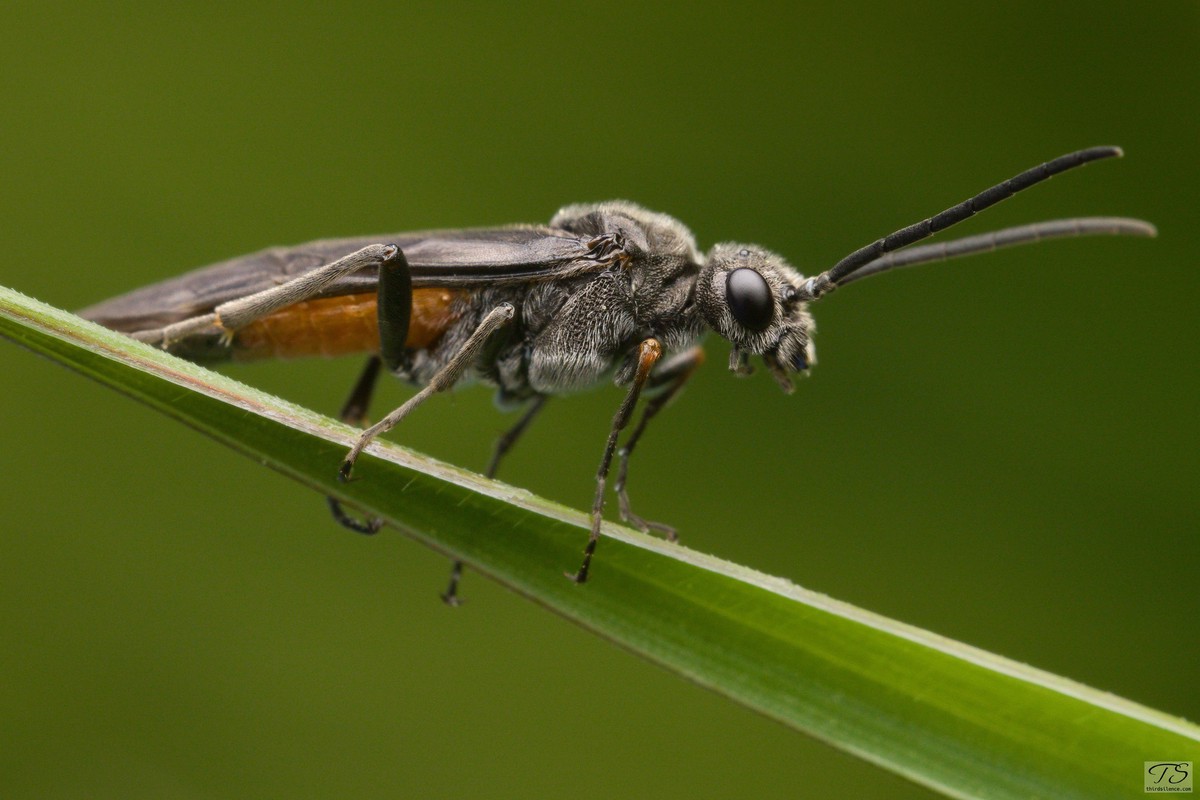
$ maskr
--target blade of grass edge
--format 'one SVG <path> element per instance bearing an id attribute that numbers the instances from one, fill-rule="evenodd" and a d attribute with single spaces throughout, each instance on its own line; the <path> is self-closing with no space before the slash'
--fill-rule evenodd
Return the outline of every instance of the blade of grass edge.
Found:
<path id="1" fill-rule="evenodd" d="M 332 494 L 374 514 L 426 545 L 458 558 L 519 593 L 639 655 L 766 715 L 938 791 L 957 797 L 1116 797 L 1139 791 L 1142 762 L 1163 759 L 1200 761 L 1200 728 L 1182 720 L 805 590 L 792 583 L 609 524 L 593 582 L 577 588 L 561 575 L 577 562 L 587 518 L 574 511 L 385 442 L 372 446 L 352 485 L 338 485 L 334 471 L 354 435 L 353 429 L 0 287 L 0 334 L 124 392 L 323 493 Z"/>

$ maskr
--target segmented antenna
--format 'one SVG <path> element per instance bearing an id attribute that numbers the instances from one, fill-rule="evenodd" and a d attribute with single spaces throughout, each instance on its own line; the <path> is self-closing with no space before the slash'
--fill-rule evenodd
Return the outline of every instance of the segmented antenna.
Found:
<path id="1" fill-rule="evenodd" d="M 840 285 L 855 271 L 887 254 L 931 236 L 969 218 L 977 213 L 1053 176 L 1093 161 L 1124 155 L 1120 147 L 1094 147 L 1064 155 L 1027 170 L 931 217 L 896 231 L 889 235 L 851 253 L 825 272 L 807 280 L 801 290 L 803 299 L 815 299 Z"/>
<path id="2" fill-rule="evenodd" d="M 893 269 L 951 259 L 1046 240 L 1101 235 L 1155 237 L 1158 230 L 1151 224 L 1138 219 L 1103 217 L 1094 217 L 1047 221 L 1003 229 L 944 242 L 919 246 L 884 255 L 859 268 L 842 280 L 837 286 L 844 286 L 860 279 Z"/>

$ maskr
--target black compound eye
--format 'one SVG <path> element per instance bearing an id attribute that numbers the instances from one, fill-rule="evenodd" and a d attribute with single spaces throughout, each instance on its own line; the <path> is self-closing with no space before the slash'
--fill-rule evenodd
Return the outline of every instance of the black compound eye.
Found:
<path id="1" fill-rule="evenodd" d="M 739 323 L 750 330 L 761 331 L 769 327 L 773 319 L 775 302 L 770 287 L 764 278 L 752 268 L 739 268 L 728 272 L 726 284 L 726 300 L 731 313 Z"/>

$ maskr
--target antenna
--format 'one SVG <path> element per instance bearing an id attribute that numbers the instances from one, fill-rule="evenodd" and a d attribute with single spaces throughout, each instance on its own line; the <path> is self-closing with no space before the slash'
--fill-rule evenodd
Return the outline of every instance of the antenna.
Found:
<path id="1" fill-rule="evenodd" d="M 1047 221 L 1013 227 L 944 242 L 919 246 L 884 255 L 855 270 L 839 283 L 839 287 L 888 270 L 956 258 L 1036 242 L 1060 238 L 1071 238 L 1100 235 L 1153 237 L 1157 235 L 1157 229 L 1149 223 L 1137 219 L 1108 217 L 1089 217 Z"/>
<path id="2" fill-rule="evenodd" d="M 1058 174 L 1094 161 L 1123 155 L 1121 148 L 1101 146 L 1070 153 L 1027 170 L 931 217 L 901 229 L 849 254 L 828 270 L 806 281 L 801 290 L 801 299 L 814 300 L 842 284 L 853 273 L 887 254 L 934 235 L 1018 193 Z"/>

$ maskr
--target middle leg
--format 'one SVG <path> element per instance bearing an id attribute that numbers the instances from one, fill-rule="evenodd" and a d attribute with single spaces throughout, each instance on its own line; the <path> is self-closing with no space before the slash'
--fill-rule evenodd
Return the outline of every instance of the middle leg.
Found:
<path id="1" fill-rule="evenodd" d="M 462 346 L 441 368 L 420 391 L 380 421 L 361 433 L 344 459 L 339 471 L 339 477 L 342 482 L 349 481 L 356 461 L 366 446 L 378 436 L 391 430 L 410 413 L 433 394 L 451 389 L 475 361 L 486 343 L 495 332 L 509 323 L 515 314 L 515 307 L 506 301 L 490 311 L 484 318 Z"/>
<path id="2" fill-rule="evenodd" d="M 544 406 L 547 399 L 547 395 L 536 395 L 530 406 L 513 426 L 498 438 L 485 476 L 490 479 L 495 477 L 501 460 L 516 443 L 527 428 Z M 457 592 L 465 564 L 460 561 L 454 561 L 447 587 L 441 598 L 448 606 L 459 606 L 462 602 Z"/>

